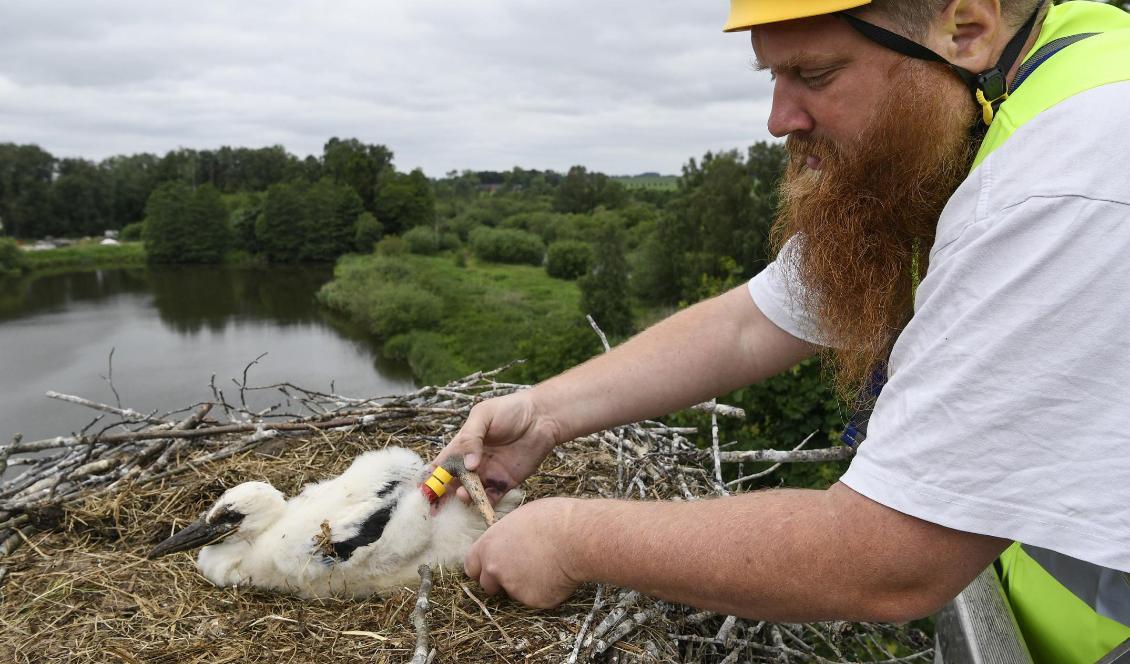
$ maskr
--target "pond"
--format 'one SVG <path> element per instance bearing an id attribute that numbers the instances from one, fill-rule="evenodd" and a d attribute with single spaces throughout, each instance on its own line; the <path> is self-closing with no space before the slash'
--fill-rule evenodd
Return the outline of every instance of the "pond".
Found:
<path id="1" fill-rule="evenodd" d="M 146 412 L 173 410 L 212 398 L 213 379 L 229 403 L 239 403 L 239 390 L 232 379 L 241 379 L 245 366 L 266 353 L 249 371 L 249 385 L 266 385 L 288 382 L 307 388 L 353 396 L 378 396 L 404 393 L 415 388 L 408 367 L 382 358 L 376 340 L 318 305 L 314 294 L 331 276 L 331 266 L 300 266 L 242 269 L 207 266 L 167 266 L 61 274 L 0 282 L 0 443 L 8 443 L 18 431 L 28 440 L 78 432 L 98 414 L 86 408 L 45 398 L 45 392 L 52 390 Z M 279 392 L 263 392 L 248 398 L 248 406 L 258 410 L 282 401 Z"/>

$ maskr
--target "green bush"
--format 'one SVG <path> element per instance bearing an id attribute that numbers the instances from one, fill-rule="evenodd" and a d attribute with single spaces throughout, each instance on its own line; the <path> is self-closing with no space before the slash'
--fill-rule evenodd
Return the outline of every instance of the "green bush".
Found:
<path id="1" fill-rule="evenodd" d="M 0 277 L 12 277 L 19 276 L 24 270 L 26 266 L 26 261 L 23 250 L 21 250 L 15 241 L 9 238 L 0 238 Z"/>
<path id="2" fill-rule="evenodd" d="M 144 226 L 143 222 L 136 222 L 125 225 L 120 231 L 119 238 L 122 242 L 134 241 L 140 241 L 142 238 L 142 231 Z"/>
<path id="3" fill-rule="evenodd" d="M 566 240 L 553 243 L 548 248 L 546 262 L 546 270 L 549 275 L 556 278 L 573 280 L 589 272 L 593 262 L 593 252 L 591 247 L 588 243 L 572 240 Z"/>
<path id="4" fill-rule="evenodd" d="M 357 250 L 366 253 L 373 251 L 376 243 L 381 240 L 383 233 L 383 226 L 375 216 L 368 212 L 363 212 L 357 219 L 354 236 L 354 243 Z"/>
<path id="5" fill-rule="evenodd" d="M 412 228 L 403 234 L 402 238 L 407 245 L 410 252 L 414 254 L 427 255 L 433 255 L 439 252 L 441 248 L 441 240 L 437 232 L 429 227 L 421 226 L 417 226 Z"/>
<path id="6" fill-rule="evenodd" d="M 384 339 L 416 329 L 434 327 L 442 319 L 443 305 L 441 298 L 414 284 L 392 281 L 378 272 L 346 269 L 339 271 L 335 280 L 322 288 L 318 295 L 320 301 L 333 308 L 343 311 L 361 323 L 369 332 Z"/>
<path id="7" fill-rule="evenodd" d="M 389 340 L 384 347 L 385 354 L 394 359 L 406 361 L 412 369 L 414 375 L 427 384 L 444 384 L 454 379 L 470 374 L 474 369 L 450 349 L 451 338 L 437 332 L 417 330 L 406 334 L 397 335 Z"/>
<path id="8" fill-rule="evenodd" d="M 396 256 L 403 255 L 409 252 L 409 246 L 401 237 L 393 235 L 382 238 L 377 244 L 375 248 L 376 253 L 381 256 Z"/>
<path id="9" fill-rule="evenodd" d="M 528 232 L 514 229 L 500 229 L 481 227 L 472 232 L 470 238 L 472 249 L 475 255 L 482 260 L 500 263 L 542 265 L 546 246 L 538 236 Z"/>

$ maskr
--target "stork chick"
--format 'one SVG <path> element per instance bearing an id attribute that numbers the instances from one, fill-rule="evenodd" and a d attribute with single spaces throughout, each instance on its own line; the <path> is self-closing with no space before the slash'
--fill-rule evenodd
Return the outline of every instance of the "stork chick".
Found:
<path id="1" fill-rule="evenodd" d="M 153 558 L 202 546 L 197 558 L 198 569 L 211 582 L 220 587 L 245 585 L 307 597 L 363 597 L 415 582 L 419 564 L 459 567 L 468 548 L 487 528 L 482 515 L 458 500 L 443 501 L 436 510 L 420 485 L 426 476 L 423 461 L 414 452 L 399 447 L 363 453 L 338 477 L 306 486 L 299 495 L 287 501 L 283 494 L 266 482 L 246 482 L 227 490 L 199 520 L 157 545 L 148 556 Z M 512 490 L 499 502 L 498 511 L 504 513 L 519 505 L 522 495 Z"/>

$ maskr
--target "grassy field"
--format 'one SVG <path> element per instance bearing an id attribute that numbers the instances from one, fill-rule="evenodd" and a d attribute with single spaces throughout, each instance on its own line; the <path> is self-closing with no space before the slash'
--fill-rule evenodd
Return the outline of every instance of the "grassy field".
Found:
<path id="1" fill-rule="evenodd" d="M 92 242 L 44 251 L 28 251 L 24 253 L 27 268 L 30 273 L 61 272 L 105 268 L 138 266 L 144 264 L 146 256 L 142 242 L 129 242 L 118 245 L 104 246 Z"/>
<path id="2" fill-rule="evenodd" d="M 323 287 L 318 298 L 325 304 L 349 316 L 386 341 L 386 353 L 408 361 L 419 381 L 438 384 L 480 369 L 490 369 L 516 359 L 527 359 L 528 364 L 515 370 L 513 377 L 531 381 L 547 377 L 594 354 L 600 345 L 579 310 L 580 291 L 574 282 L 550 278 L 542 268 L 468 261 L 461 267 L 450 257 L 394 256 L 345 256 L 336 267 L 334 280 Z"/>
<path id="3" fill-rule="evenodd" d="M 669 175 L 645 174 L 644 175 L 628 176 L 615 176 L 611 178 L 629 189 L 648 189 L 666 191 L 672 191 L 676 190 L 679 176 Z"/>

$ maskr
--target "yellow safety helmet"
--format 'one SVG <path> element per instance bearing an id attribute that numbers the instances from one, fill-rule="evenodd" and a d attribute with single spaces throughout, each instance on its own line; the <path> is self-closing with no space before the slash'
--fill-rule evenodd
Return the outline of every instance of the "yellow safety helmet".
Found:
<path id="1" fill-rule="evenodd" d="M 810 17 L 837 12 L 869 4 L 872 0 L 731 0 L 731 9 L 729 18 L 724 28 L 725 33 L 748 30 L 757 25 Z"/>

